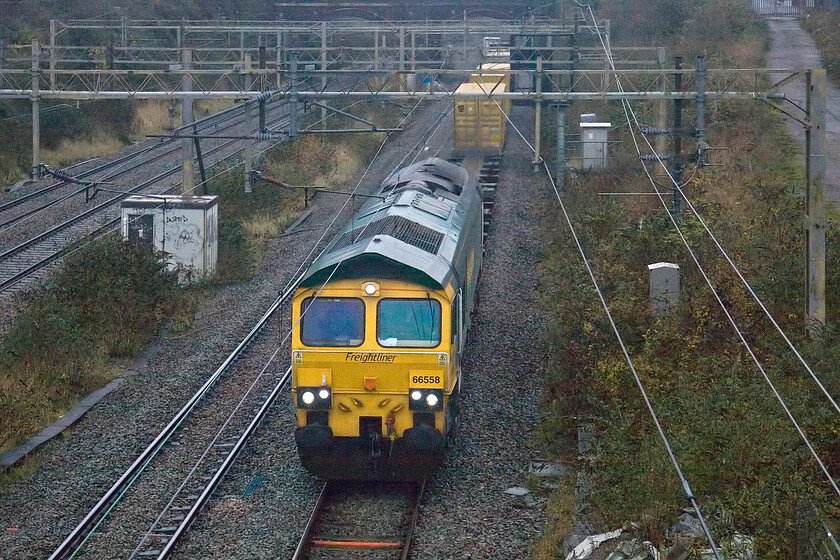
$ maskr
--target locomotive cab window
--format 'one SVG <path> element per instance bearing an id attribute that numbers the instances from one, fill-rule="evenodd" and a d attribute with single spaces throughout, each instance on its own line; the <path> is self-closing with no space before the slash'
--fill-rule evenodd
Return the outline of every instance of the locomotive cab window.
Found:
<path id="1" fill-rule="evenodd" d="M 301 342 L 307 346 L 354 347 L 360 346 L 364 340 L 365 310 L 364 302 L 357 298 L 328 298 L 324 297 L 314 298 L 310 297 L 303 301 L 301 307 Z"/>
<path id="2" fill-rule="evenodd" d="M 436 300 L 429 297 L 424 299 L 398 299 L 392 298 L 380 300 L 378 305 L 377 324 L 377 340 L 380 345 L 386 347 L 398 347 L 431 348 L 438 346 L 441 340 L 441 304 Z"/>

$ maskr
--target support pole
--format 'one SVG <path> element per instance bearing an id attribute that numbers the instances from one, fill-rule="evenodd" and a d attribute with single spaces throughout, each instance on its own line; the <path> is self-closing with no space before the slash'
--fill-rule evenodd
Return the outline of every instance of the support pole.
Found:
<path id="1" fill-rule="evenodd" d="M 666 51 L 665 47 L 658 47 L 657 52 L 660 71 L 660 75 L 658 81 L 658 90 L 664 94 L 667 86 L 667 82 L 665 74 L 666 60 Z M 657 102 L 657 129 L 662 130 L 667 129 L 668 109 L 668 104 L 667 100 L 663 98 Z M 663 155 L 667 152 L 667 143 L 668 139 L 666 135 L 662 134 L 657 136 L 655 147 L 658 154 Z"/>
<path id="2" fill-rule="evenodd" d="M 827 86 L 825 68 L 809 70 L 806 75 L 806 107 L 811 126 L 806 129 L 806 176 L 807 180 L 806 195 L 807 221 L 807 283 L 808 303 L 807 332 L 813 337 L 819 336 L 825 323 L 826 312 L 825 305 L 825 294 L 826 290 L 825 277 L 826 239 L 825 231 L 826 215 L 825 207 L 826 175 L 825 150 L 826 144 L 826 98 Z"/>
<path id="3" fill-rule="evenodd" d="M 327 69 L 327 22 L 322 20 L 321 25 L 321 70 L 324 71 Z M 326 128 L 326 121 L 328 114 L 327 108 L 321 108 L 321 119 L 324 124 L 324 128 Z M 327 83 L 327 78 L 324 73 L 321 78 L 321 90 L 325 92 Z"/>
<path id="4" fill-rule="evenodd" d="M 40 46 L 37 39 L 33 39 L 31 43 L 31 54 L 32 58 L 31 69 L 31 85 L 32 93 L 31 97 L 32 111 L 32 168 L 31 177 L 36 180 L 40 178 L 40 115 L 39 100 L 40 94 L 39 90 L 40 84 L 39 80 L 40 62 Z"/>
<path id="5" fill-rule="evenodd" d="M 279 89 L 281 84 L 282 68 L 284 59 L 283 52 L 283 32 L 278 30 L 276 34 L 276 78 L 275 89 Z"/>
<path id="6" fill-rule="evenodd" d="M 416 74 L 416 35 L 415 31 L 411 31 L 410 37 L 411 43 L 411 78 L 408 82 L 409 90 L 413 92 L 417 90 Z"/>
<path id="7" fill-rule="evenodd" d="M 254 142 L 253 138 L 246 139 L 244 162 L 244 177 L 245 193 L 252 193 L 252 174 L 253 146 Z M 246 131 L 246 136 L 250 136 L 254 133 L 253 112 L 253 107 L 251 103 L 244 103 Z"/>
<path id="8" fill-rule="evenodd" d="M 406 77 L 405 73 L 406 65 L 406 55 L 405 48 L 406 50 L 405 37 L 405 27 L 400 26 L 399 31 L 399 57 L 400 87 L 399 91 L 406 92 L 405 81 Z"/>
<path id="9" fill-rule="evenodd" d="M 374 70 L 379 70 L 379 31 L 377 28 L 374 32 Z"/>
<path id="10" fill-rule="evenodd" d="M 289 74 L 290 85 L 289 100 L 289 138 L 296 138 L 298 134 L 297 125 L 298 103 L 298 57 L 297 53 L 291 52 L 289 56 L 290 69 Z"/>
<path id="11" fill-rule="evenodd" d="M 463 36 L 463 61 L 468 61 L 468 38 L 467 15 L 467 11 L 463 9 L 463 23 L 464 27 Z"/>
<path id="12" fill-rule="evenodd" d="M 696 78 L 697 86 L 696 109 L 696 129 L 695 133 L 696 141 L 696 165 L 701 168 L 704 163 L 704 155 L 706 147 L 705 136 L 705 111 L 706 97 L 705 82 L 706 72 L 704 56 L 698 56 L 696 64 Z"/>
<path id="13" fill-rule="evenodd" d="M 682 181 L 683 165 L 681 161 L 682 109 L 683 100 L 675 98 L 674 105 L 673 146 L 671 166 L 672 166 L 671 172 L 675 183 L 673 190 L 673 195 L 671 213 L 677 223 L 679 223 L 681 218 L 681 194 L 680 190 Z M 675 89 L 680 92 L 682 86 L 682 74 L 676 73 L 674 77 Z M 682 67 L 682 57 L 675 57 L 675 69 L 679 71 Z"/>
<path id="14" fill-rule="evenodd" d="M 200 140 L 195 123 L 193 126 L 194 140 L 194 144 L 196 156 L 198 162 L 201 182 L 204 196 L 208 194 L 208 190 L 207 179 L 200 144 Z"/>
<path id="15" fill-rule="evenodd" d="M 559 103 L 556 106 L 556 131 L 557 135 L 556 148 L 556 182 L 559 193 L 561 197 L 565 197 L 566 149 L 565 143 L 566 113 L 567 104 Z"/>
<path id="16" fill-rule="evenodd" d="M 541 145 L 540 141 L 541 133 L 541 117 L 542 103 L 541 99 L 542 85 L 542 57 L 538 56 L 536 61 L 535 84 L 536 97 L 535 100 L 535 136 L 534 141 L 535 151 L 533 164 L 535 173 L 537 172 L 541 163 L 540 151 Z"/>
<path id="17" fill-rule="evenodd" d="M 194 144 L 188 137 L 181 140 L 182 162 L 182 176 L 181 193 L 191 193 L 194 188 Z M 190 48 L 186 47 L 182 49 L 182 66 L 186 71 L 182 90 L 188 92 L 192 90 L 192 78 L 189 72 L 191 68 L 192 58 L 192 52 Z M 186 95 L 182 101 L 182 125 L 188 125 L 194 123 L 193 108 L 193 99 Z"/>
<path id="18" fill-rule="evenodd" d="M 259 130 L 262 131 L 266 128 L 265 100 L 261 98 L 259 102 Z M 266 48 L 264 44 L 259 47 L 259 70 L 265 70 L 266 66 Z M 264 73 L 260 73 L 260 90 L 262 94 L 266 91 L 266 77 Z"/>
<path id="19" fill-rule="evenodd" d="M 56 20 L 52 19 L 50 21 L 50 60 L 49 65 L 50 75 L 49 73 L 50 81 L 50 88 L 54 90 L 56 87 L 56 68 L 57 64 L 56 43 Z"/>

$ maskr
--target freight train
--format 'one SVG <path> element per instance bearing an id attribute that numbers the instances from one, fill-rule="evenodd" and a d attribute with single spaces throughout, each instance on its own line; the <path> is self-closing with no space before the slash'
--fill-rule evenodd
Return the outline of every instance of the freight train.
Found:
<path id="1" fill-rule="evenodd" d="M 462 382 L 461 363 L 482 260 L 483 220 L 482 198 L 476 177 L 460 166 L 434 157 L 395 171 L 309 267 L 294 295 L 292 317 L 293 396 L 297 411 L 296 446 L 303 466 L 322 479 L 422 479 L 439 466 L 456 423 L 457 402 Z"/>

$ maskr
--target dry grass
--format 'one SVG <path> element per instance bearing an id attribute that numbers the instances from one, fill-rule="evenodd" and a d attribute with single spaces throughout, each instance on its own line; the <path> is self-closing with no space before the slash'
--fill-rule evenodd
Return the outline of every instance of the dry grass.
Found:
<path id="1" fill-rule="evenodd" d="M 573 530 L 575 499 L 575 492 L 572 482 L 576 475 L 570 470 L 562 479 L 560 487 L 549 495 L 546 510 L 550 520 L 544 525 L 541 537 L 534 547 L 533 560 L 552 560 L 563 557 L 565 539 Z"/>
<path id="2" fill-rule="evenodd" d="M 42 161 L 51 166 L 60 167 L 88 159 L 112 153 L 123 148 L 124 144 L 114 137 L 102 135 L 93 138 L 73 141 L 69 140 L 62 141 L 56 149 L 42 149 L 41 154 Z"/>
<path id="3" fill-rule="evenodd" d="M 138 141 L 143 140 L 147 134 L 158 134 L 181 125 L 181 106 L 180 102 L 154 101 L 141 101 L 137 103 L 135 110 L 135 118 L 132 128 L 132 137 Z M 221 99 L 195 100 L 193 107 L 194 118 L 200 119 L 227 109 L 234 105 L 233 100 Z"/>
<path id="4" fill-rule="evenodd" d="M 169 103 L 164 101 L 139 101 L 135 107 L 135 119 L 132 131 L 132 136 L 136 139 L 142 139 L 147 134 L 160 133 L 171 128 L 171 124 L 169 116 Z M 180 119 L 180 111 L 175 115 Z"/>
<path id="5" fill-rule="evenodd" d="M 126 145 L 114 136 L 101 134 L 89 139 L 65 140 L 55 149 L 42 149 L 41 154 L 42 161 L 54 167 L 61 167 L 91 158 L 106 155 L 123 149 Z M 131 138 L 135 141 L 143 141 L 148 134 L 159 134 L 180 124 L 180 103 L 175 103 L 173 118 L 170 119 L 170 103 L 165 101 L 139 101 L 136 108 L 135 118 L 131 128 Z M 231 106 L 232 102 L 228 100 L 208 100 L 197 102 L 193 108 L 197 119 L 223 110 Z"/>

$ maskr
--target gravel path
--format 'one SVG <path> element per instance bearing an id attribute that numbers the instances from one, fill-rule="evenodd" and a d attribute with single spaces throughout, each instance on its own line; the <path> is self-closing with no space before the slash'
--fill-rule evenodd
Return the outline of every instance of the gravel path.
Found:
<path id="1" fill-rule="evenodd" d="M 537 425 L 541 367 L 544 362 L 548 320 L 534 298 L 540 247 L 537 215 L 551 204 L 548 189 L 531 174 L 530 154 L 519 139 L 510 134 L 482 273 L 481 300 L 476 312 L 464 366 L 466 371 L 459 436 L 439 474 L 430 482 L 416 537 L 415 558 L 526 558 L 545 519 L 541 507 L 503 492 L 509 487 L 523 485 L 533 452 L 529 447 Z M 338 206 L 339 197 L 321 195 L 316 210 L 294 235 L 276 240 L 250 283 L 221 288 L 200 310 L 201 318 L 189 335 L 165 341 L 154 360 L 87 414 L 66 437 L 49 442 L 38 454 L 38 470 L 0 493 L 0 559 L 46 557 L 106 489 L 235 345 L 288 280 Z M 295 547 L 322 484 L 299 466 L 293 443 L 293 403 L 289 397 L 278 402 L 220 488 L 212 502 L 179 548 L 178 558 L 289 558 Z M 371 191 L 397 164 L 430 123 L 435 112 L 427 112 L 411 128 L 389 144 L 362 185 Z M 266 354 L 285 333 L 289 316 L 285 310 L 262 345 Z M 430 142 L 430 155 L 450 136 L 445 132 Z M 515 120 L 532 120 L 532 111 L 516 108 Z M 275 370 L 286 368 L 288 349 L 283 348 Z M 98 557 L 125 557 L 103 551 Z M 347 211 L 337 225 L 349 218 Z"/>
<path id="2" fill-rule="evenodd" d="M 800 27 L 799 22 L 793 19 L 772 19 L 768 21 L 772 35 L 772 43 L 767 55 L 767 68 L 799 69 L 818 68 L 823 66 L 819 52 L 810 35 Z M 829 80 L 827 94 L 826 137 L 826 173 L 827 183 L 826 200 L 836 206 L 840 203 L 840 89 Z M 789 100 L 804 108 L 806 104 L 805 76 L 800 79 L 794 80 L 780 88 Z M 789 118 L 784 117 L 789 132 L 799 147 L 804 161 L 805 145 L 805 129 L 801 124 Z M 785 75 L 771 74 L 771 79 L 779 80 Z M 784 103 L 787 107 L 792 108 L 791 103 Z"/>

